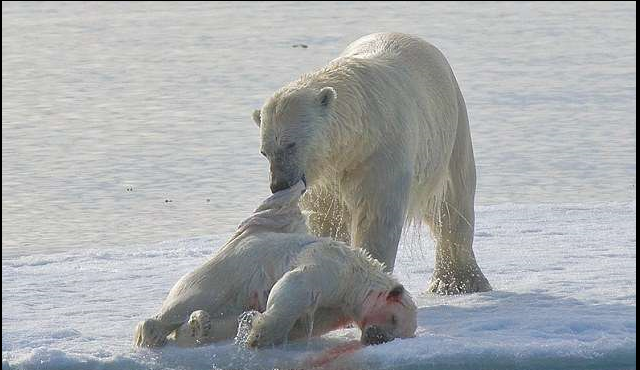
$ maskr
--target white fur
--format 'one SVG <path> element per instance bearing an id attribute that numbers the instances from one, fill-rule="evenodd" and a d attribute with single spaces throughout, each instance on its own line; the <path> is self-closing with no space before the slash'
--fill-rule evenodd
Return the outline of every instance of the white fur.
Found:
<path id="1" fill-rule="evenodd" d="M 260 125 L 261 149 L 270 161 L 272 188 L 276 190 L 304 178 L 311 187 L 302 204 L 310 213 L 310 225 L 314 233 L 351 242 L 354 246 L 363 247 L 392 270 L 404 222 L 427 222 L 437 241 L 436 264 L 430 287 L 431 291 L 447 294 L 489 290 L 490 286 L 477 265 L 472 248 L 474 221 L 475 166 L 465 103 L 451 68 L 442 54 L 432 45 L 416 37 L 397 33 L 380 33 L 366 36 L 349 45 L 339 57 L 320 70 L 306 74 L 274 93 L 254 118 Z"/>
<path id="2" fill-rule="evenodd" d="M 263 334 L 261 342 L 254 341 L 253 345 L 280 343 L 288 338 L 294 339 L 304 336 L 313 324 L 313 331 L 307 334 L 319 335 L 349 322 L 361 320 L 364 313 L 362 306 L 370 292 L 386 292 L 399 284 L 384 271 L 382 265 L 368 256 L 364 251 L 352 249 L 342 243 L 326 238 L 318 238 L 307 233 L 305 222 L 297 203 L 305 189 L 304 184 L 300 182 L 294 186 L 271 196 L 256 209 L 255 213 L 241 224 L 232 238 L 206 263 L 180 279 L 172 289 L 156 317 L 140 322 L 135 331 L 135 344 L 141 346 L 161 346 L 172 336 L 178 345 L 191 346 L 235 337 L 238 325 L 237 319 L 243 312 L 252 310 L 264 312 L 250 337 L 254 339 L 258 330 Z M 403 321 L 415 330 L 415 306 L 407 294 L 404 306 L 408 307 L 401 312 Z M 274 325 L 265 325 L 266 320 Z"/>

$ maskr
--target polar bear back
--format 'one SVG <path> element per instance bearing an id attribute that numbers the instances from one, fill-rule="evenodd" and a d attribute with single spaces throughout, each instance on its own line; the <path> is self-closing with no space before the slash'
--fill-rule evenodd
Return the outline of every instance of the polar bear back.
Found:
<path id="1" fill-rule="evenodd" d="M 444 176 L 454 145 L 460 113 L 464 108 L 464 102 L 457 81 L 445 56 L 433 45 L 418 37 L 400 33 L 375 33 L 361 38 L 350 44 L 339 57 L 330 63 L 328 67 L 346 65 L 357 73 L 360 89 L 366 92 L 360 103 L 367 105 L 362 110 L 362 118 L 369 148 L 382 148 L 404 152 L 397 155 L 414 175 L 411 188 L 412 196 L 409 213 L 421 217 L 423 212 L 424 199 L 437 192 Z M 359 150 L 363 159 L 372 154 L 365 149 Z"/>
<path id="2" fill-rule="evenodd" d="M 427 58 L 421 62 L 422 64 L 427 63 L 432 67 L 436 64 L 441 64 L 445 69 L 449 69 L 445 58 L 437 48 L 423 39 L 406 34 L 398 33 L 376 33 L 364 36 L 348 45 L 338 57 L 351 57 L 372 58 L 386 56 L 396 59 L 399 58 L 404 61 L 406 65 L 415 64 L 418 58 Z"/>

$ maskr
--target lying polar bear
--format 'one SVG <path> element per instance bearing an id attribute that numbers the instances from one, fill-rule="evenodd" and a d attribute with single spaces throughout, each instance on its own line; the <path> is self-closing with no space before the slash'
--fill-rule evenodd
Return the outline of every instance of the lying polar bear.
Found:
<path id="1" fill-rule="evenodd" d="M 372 258 L 363 250 L 351 248 L 343 243 L 310 235 L 307 231 L 304 218 L 298 206 L 298 201 L 306 188 L 302 181 L 292 187 L 276 193 L 263 202 L 253 215 L 242 223 L 232 238 L 205 264 L 182 277 L 171 290 L 157 315 L 138 324 L 135 330 L 135 345 L 140 346 L 162 346 L 170 337 L 180 346 L 193 346 L 233 338 L 237 334 L 238 317 L 246 311 L 261 311 L 254 319 L 246 341 L 247 346 L 256 347 L 277 344 L 311 335 L 317 336 L 354 322 L 362 329 L 361 341 L 365 344 L 376 344 L 399 338 L 413 337 L 416 327 L 416 307 L 411 297 L 400 284 L 384 271 L 384 266 Z"/>

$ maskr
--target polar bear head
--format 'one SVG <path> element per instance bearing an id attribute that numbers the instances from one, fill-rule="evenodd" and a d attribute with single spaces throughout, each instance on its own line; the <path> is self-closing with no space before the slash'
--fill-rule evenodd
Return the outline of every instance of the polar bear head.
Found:
<path id="1" fill-rule="evenodd" d="M 362 311 L 362 319 L 357 323 L 361 330 L 361 342 L 366 345 L 371 345 L 384 343 L 392 340 L 396 338 L 406 338 L 414 336 L 417 325 L 417 308 L 411 297 L 402 285 L 398 284 L 387 292 L 382 292 L 370 291 L 363 305 Z"/>
<path id="2" fill-rule="evenodd" d="M 337 95 L 334 87 L 325 87 L 318 89 L 309 87 L 299 88 L 281 89 L 269 99 L 261 110 L 256 110 L 253 114 L 253 119 L 260 128 L 261 142 L 260 152 L 270 161 L 270 186 L 273 193 L 290 187 L 301 180 L 311 183 L 316 180 L 319 164 L 322 160 L 322 155 L 327 152 L 325 147 L 327 135 L 322 134 L 328 125 Z"/>

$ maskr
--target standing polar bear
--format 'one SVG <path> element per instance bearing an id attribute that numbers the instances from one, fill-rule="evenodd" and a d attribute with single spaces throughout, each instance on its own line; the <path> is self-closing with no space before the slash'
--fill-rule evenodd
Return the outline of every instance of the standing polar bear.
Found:
<path id="1" fill-rule="evenodd" d="M 304 75 L 274 93 L 252 116 L 260 128 L 261 152 L 269 160 L 272 192 L 292 186 L 302 179 L 311 187 L 303 202 L 304 208 L 310 212 L 310 228 L 318 235 L 337 238 L 366 249 L 392 271 L 404 222 L 427 222 L 436 240 L 436 263 L 428 290 L 443 294 L 466 293 L 491 290 L 490 285 L 478 266 L 472 248 L 474 225 L 475 166 L 465 102 L 447 60 L 435 47 L 419 38 L 399 33 L 377 33 L 362 38 L 349 45 L 341 55 L 320 70 Z"/>

